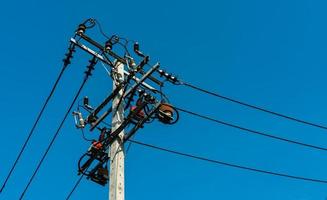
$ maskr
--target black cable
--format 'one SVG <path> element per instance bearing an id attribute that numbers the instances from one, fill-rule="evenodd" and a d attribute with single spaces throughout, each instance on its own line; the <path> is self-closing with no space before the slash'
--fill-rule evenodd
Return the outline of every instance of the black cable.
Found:
<path id="1" fill-rule="evenodd" d="M 125 152 L 125 157 L 127 155 L 130 149 L 132 143 L 130 142 L 129 142 Z"/>
<path id="2" fill-rule="evenodd" d="M 298 145 L 319 150 L 327 151 L 327 148 L 317 146 L 300 142 L 284 138 L 272 135 L 262 132 L 250 129 L 233 124 L 229 123 L 219 120 L 206 116 L 190 111 L 181 108 L 173 107 L 180 111 L 186 113 L 211 121 L 227 126 L 251 133 L 267 137 L 282 141 Z"/>
<path id="3" fill-rule="evenodd" d="M 125 155 L 126 157 L 131 147 L 132 143 L 129 141 L 128 145 L 125 152 Z M 130 139 L 133 140 L 135 136 L 135 135 L 136 134 L 132 135 Z"/>
<path id="4" fill-rule="evenodd" d="M 74 99 L 71 105 L 68 110 L 64 116 L 64 117 L 50 143 L 42 157 L 37 166 L 33 174 L 30 178 L 29 181 L 21 195 L 19 199 L 22 200 L 24 196 L 31 183 L 38 171 L 40 167 L 48 153 L 50 149 L 58 135 L 68 115 L 69 115 L 72 108 L 83 87 L 86 82 L 86 79 L 84 79 L 84 80 Z"/>
<path id="5" fill-rule="evenodd" d="M 231 167 L 250 171 L 266 174 L 282 177 L 300 180 L 304 181 L 308 181 L 312 182 L 319 183 L 327 184 L 327 180 L 309 178 L 297 176 L 286 174 L 275 172 L 259 169 L 248 167 L 230 163 L 225 162 L 211 159 L 180 152 L 156 146 L 133 140 L 129 140 L 130 142 L 143 146 L 162 151 L 182 156 L 191 158 L 208 162 L 212 163 Z"/>
<path id="6" fill-rule="evenodd" d="M 66 198 L 66 200 L 69 200 L 72 195 L 76 189 L 79 185 L 84 176 L 84 174 L 81 174 L 79 178 L 76 182 L 74 186 Z"/>
<path id="7" fill-rule="evenodd" d="M 101 24 L 98 20 L 94 19 L 94 20 L 98 26 L 99 30 L 102 36 L 103 35 L 106 39 L 110 40 L 112 38 L 108 36 L 104 31 Z M 122 39 L 126 41 L 126 44 L 120 43 L 122 42 L 117 42 L 118 44 L 122 46 L 129 56 L 130 54 L 127 47 L 128 42 L 129 41 L 124 38 L 118 37 L 116 38 L 121 39 Z"/>
<path id="8" fill-rule="evenodd" d="M 310 122 L 300 119 L 286 115 L 269 110 L 264 108 L 253 105 L 228 97 L 203 89 L 188 83 L 181 82 L 180 85 L 184 85 L 186 86 L 194 89 L 211 95 L 237 104 L 251 108 L 257 110 L 274 115 L 280 117 L 290 120 L 307 125 L 327 130 L 327 126 L 322 125 Z"/>
<path id="9" fill-rule="evenodd" d="M 77 180 L 69 194 L 67 195 L 66 200 L 69 200 L 72 195 L 76 189 L 79 185 L 81 181 L 85 175 L 88 176 L 88 174 L 82 173 L 81 172 L 80 178 Z M 78 167 L 80 171 L 80 163 L 82 158 L 83 160 L 83 157 L 87 154 L 84 154 L 80 159 L 78 162 Z M 90 165 L 84 170 L 87 171 L 89 169 Z"/>
<path id="10" fill-rule="evenodd" d="M 66 54 L 66 58 L 64 60 L 64 64 L 52 88 L 41 109 L 41 110 L 38 115 L 35 122 L 34 123 L 20 151 L 5 180 L 1 188 L 0 193 L 2 192 L 5 187 L 19 160 L 25 150 L 26 147 L 30 139 L 33 134 L 36 127 L 43 114 L 43 113 L 49 102 L 54 93 L 59 82 L 65 70 L 70 63 L 71 57 L 72 59 L 72 54 L 75 50 L 75 46 L 73 45 L 72 44 L 69 48 L 69 52 Z"/>
<path id="11" fill-rule="evenodd" d="M 64 116 L 58 128 L 50 142 L 46 150 L 38 164 L 35 170 L 30 178 L 28 183 L 21 194 L 19 200 L 23 199 L 24 196 L 29 187 L 37 173 L 42 164 L 46 157 L 49 151 L 58 135 L 66 119 L 70 113 L 81 92 L 90 75 L 91 75 L 91 72 L 94 68 L 95 63 L 96 65 L 96 61 L 94 57 L 93 59 L 88 67 L 88 71 L 85 72 L 86 74 L 84 79 L 71 104 Z"/>
<path id="12" fill-rule="evenodd" d="M 76 189 L 79 185 L 81 181 L 85 175 L 85 173 L 81 173 L 80 178 L 77 180 L 69 194 L 67 195 L 66 200 L 69 200 L 72 195 Z M 81 159 L 82 159 L 84 158 L 86 154 L 85 154 L 79 159 L 78 163 L 78 167 L 80 171 L 80 165 Z M 84 170 L 87 171 L 90 166 L 90 165 Z"/>
<path id="13" fill-rule="evenodd" d="M 94 142 L 95 140 L 94 139 L 90 139 L 85 136 L 85 133 L 82 127 L 81 130 L 83 140 L 87 141 L 88 142 Z"/>
<path id="14" fill-rule="evenodd" d="M 106 39 L 110 39 L 110 37 L 104 32 L 101 24 L 98 20 L 94 19 L 94 20 L 98 26 L 100 32 Z"/>
<path id="15" fill-rule="evenodd" d="M 90 18 L 86 20 L 82 23 L 85 27 L 87 29 L 93 28 L 96 24 L 96 20 L 92 18 Z"/>

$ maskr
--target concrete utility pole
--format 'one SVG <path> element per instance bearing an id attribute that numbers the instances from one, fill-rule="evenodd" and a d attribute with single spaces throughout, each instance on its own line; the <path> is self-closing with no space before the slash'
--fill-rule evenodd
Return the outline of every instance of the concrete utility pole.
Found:
<path id="1" fill-rule="evenodd" d="M 121 132 L 115 141 L 111 144 L 109 153 L 110 159 L 110 167 L 109 190 L 109 200 L 124 200 L 124 191 L 125 187 L 124 182 L 124 164 L 125 156 L 123 144 L 124 131 Z M 124 119 L 124 112 L 123 99 L 122 99 L 119 107 L 117 108 L 119 102 L 123 95 L 123 88 L 119 93 L 113 100 L 112 109 L 113 113 L 112 122 L 112 131 L 115 131 L 122 123 Z M 117 71 L 114 77 L 118 77 L 113 79 L 113 91 L 116 87 L 116 83 L 117 85 L 119 81 L 124 81 L 124 66 L 122 63 L 116 62 L 115 67 Z"/>

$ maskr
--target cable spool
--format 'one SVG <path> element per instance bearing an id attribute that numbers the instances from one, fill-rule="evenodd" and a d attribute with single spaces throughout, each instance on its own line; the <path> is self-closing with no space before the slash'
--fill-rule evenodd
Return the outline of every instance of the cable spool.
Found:
<path id="1" fill-rule="evenodd" d="M 179 118 L 179 115 L 177 110 L 171 105 L 167 103 L 161 103 L 158 109 L 158 113 L 157 116 L 159 120 L 160 121 L 165 124 L 173 124 L 177 122 Z"/>

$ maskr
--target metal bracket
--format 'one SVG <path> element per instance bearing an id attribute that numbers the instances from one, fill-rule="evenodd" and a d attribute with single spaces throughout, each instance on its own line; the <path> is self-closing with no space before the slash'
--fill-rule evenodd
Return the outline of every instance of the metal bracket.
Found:
<path id="1" fill-rule="evenodd" d="M 93 50 L 89 48 L 83 44 L 79 42 L 73 38 L 72 39 L 71 37 L 70 42 L 74 44 L 86 52 L 92 55 L 97 57 L 99 60 L 108 65 L 111 66 L 109 62 L 101 55 Z M 148 84 L 143 82 L 141 84 L 148 89 L 152 91 L 156 91 L 157 90 Z M 124 70 L 124 74 L 128 76 L 131 74 L 128 71 Z M 132 79 L 136 81 L 139 81 L 139 78 L 132 76 Z"/>

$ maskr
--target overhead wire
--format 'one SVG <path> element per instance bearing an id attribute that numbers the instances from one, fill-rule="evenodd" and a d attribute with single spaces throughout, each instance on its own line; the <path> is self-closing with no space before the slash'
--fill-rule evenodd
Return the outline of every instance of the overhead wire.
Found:
<path id="1" fill-rule="evenodd" d="M 20 200 L 24 197 L 26 192 L 30 186 L 32 182 L 40 168 L 47 155 L 55 141 L 59 133 L 72 109 L 86 83 L 88 79 L 91 74 L 91 72 L 94 68 L 95 63 L 96 65 L 96 60 L 94 56 L 93 60 L 90 61 L 90 65 L 88 67 L 88 71 L 85 72 L 86 75 L 85 76 L 80 87 L 75 95 L 75 96 L 71 104 L 65 114 L 60 124 L 52 138 L 47 148 L 39 162 L 37 166 L 29 180 L 23 191 L 20 196 Z"/>
<path id="2" fill-rule="evenodd" d="M 84 174 L 81 174 L 79 178 L 76 182 L 73 187 L 69 193 L 66 198 L 66 200 L 69 200 L 76 189 L 79 185 L 84 176 Z"/>
<path id="3" fill-rule="evenodd" d="M 199 91 L 231 102 L 254 109 L 267 113 L 290 120 L 307 125 L 327 130 L 327 126 L 322 125 L 315 123 L 310 122 L 294 117 L 283 114 L 264 108 L 237 100 L 208 90 L 206 90 L 189 83 L 181 81 L 177 81 L 179 82 L 174 82 L 174 84 L 179 85 L 183 85 Z M 286 142 L 311 148 L 326 151 L 327 149 L 327 148 L 321 147 L 314 145 L 304 143 L 288 139 L 276 136 L 262 132 L 250 129 L 229 123 L 202 115 L 190 111 L 184 110 L 186 109 L 176 108 L 179 110 L 186 113 L 190 114 L 218 123 L 235 128 L 248 132 L 259 135 Z M 118 37 L 119 39 L 123 39 L 125 42 L 125 50 L 129 40 L 127 39 Z M 162 98 L 162 88 L 160 88 L 161 100 Z M 124 46 L 123 44 L 120 45 Z"/>
<path id="4" fill-rule="evenodd" d="M 53 95 L 62 76 L 67 67 L 70 63 L 70 59 L 72 58 L 72 54 L 75 50 L 75 46 L 70 44 L 69 51 L 66 55 L 66 58 L 64 59 L 64 63 L 62 68 L 54 84 L 39 113 L 38 114 L 36 119 L 31 129 L 30 130 L 28 135 L 16 158 L 9 172 L 6 177 L 6 178 L 2 186 L 1 185 L 0 193 L 2 192 L 11 176 L 16 166 L 22 155 L 34 132 L 36 127 L 44 112 L 50 100 Z"/>
<path id="5" fill-rule="evenodd" d="M 132 145 L 132 144 L 129 140 L 128 143 L 127 147 L 125 151 L 125 155 L 126 157 L 129 152 Z M 132 135 L 131 138 L 132 141 L 135 137 L 135 135 Z"/>
<path id="6" fill-rule="evenodd" d="M 83 173 L 82 172 L 79 178 L 75 183 L 73 187 L 69 193 L 66 198 L 66 200 L 69 200 L 74 192 L 75 192 L 76 188 L 77 188 L 84 177 L 86 175 Z M 88 170 L 90 166 L 89 166 L 84 170 Z"/>
<path id="7" fill-rule="evenodd" d="M 98 26 L 100 32 L 106 39 L 110 39 L 110 37 L 104 32 L 101 24 L 98 20 L 94 19 L 94 20 Z"/>
<path id="8" fill-rule="evenodd" d="M 255 172 L 263 174 L 271 175 L 281 177 L 298 180 L 311 182 L 318 183 L 327 184 L 327 180 L 317 179 L 298 176 L 282 173 L 271 171 L 249 167 L 237 164 L 230 163 L 214 159 L 207 158 L 191 154 L 185 153 L 178 151 L 149 144 L 132 139 L 128 139 L 129 144 L 127 149 L 127 153 L 131 144 L 134 144 L 161 151 L 181 156 L 186 157 L 211 163 L 229 167 Z M 76 189 L 79 185 L 83 177 L 83 174 L 76 182 L 73 188 L 65 200 L 69 200 L 72 194 Z"/>
<path id="9" fill-rule="evenodd" d="M 261 107 L 254 105 L 232 98 L 204 89 L 201 88 L 192 84 L 184 82 L 181 81 L 179 85 L 183 85 L 201 92 L 214 96 L 218 98 L 226 100 L 243 106 L 263 112 L 280 117 L 293 121 L 303 124 L 318 128 L 322 129 L 327 130 L 327 126 L 311 122 L 294 117 L 280 113 Z"/>
<path id="10" fill-rule="evenodd" d="M 269 171 L 247 167 L 239 165 L 224 162 L 193 155 L 175 151 L 152 145 L 147 144 L 133 140 L 129 140 L 130 142 L 128 149 L 129 149 L 131 143 L 132 143 L 167 152 L 179 155 L 213 163 L 241 169 L 263 173 L 272 175 L 301 180 L 315 182 L 323 183 L 327 183 L 326 180 L 315 179 L 296 176 L 285 174 Z M 269 110 L 264 108 L 253 105 L 221 95 L 220 94 L 208 91 L 188 83 L 183 83 L 180 85 L 184 85 L 202 92 L 212 95 L 216 97 L 248 107 L 281 117 L 298 122 L 304 124 L 320 128 L 327 130 L 327 127 L 325 126 L 310 122 L 286 115 Z M 283 141 L 312 148 L 326 151 L 327 149 L 322 147 L 317 146 L 303 143 L 283 138 L 257 131 L 246 128 L 236 125 L 225 122 L 202 115 L 198 114 L 194 112 L 179 108 L 174 107 L 178 110 L 207 120 L 208 120 L 242 130 L 264 136 Z M 83 177 L 83 174 L 78 180 L 74 186 L 72 190 L 66 199 L 69 199 L 73 192 L 77 188 Z M 110 39 L 103 31 L 101 26 L 98 22 L 100 32 L 108 39 Z M 121 44 L 123 47 L 125 45 Z"/>
<path id="11" fill-rule="evenodd" d="M 194 159 L 212 163 L 215 164 L 226 166 L 234 168 L 241 169 L 254 172 L 271 175 L 276 176 L 293 179 L 312 182 L 317 183 L 327 184 L 327 180 L 310 178 L 282 173 L 271 171 L 260 169 L 245 166 L 226 162 L 217 160 L 194 155 L 177 151 L 149 144 L 134 140 L 128 140 L 134 144 L 135 144 L 165 152 L 166 152 L 177 155 Z"/>
<path id="12" fill-rule="evenodd" d="M 82 127 L 81 129 L 82 137 L 84 141 L 90 142 L 94 142 L 96 140 L 94 139 L 90 139 L 85 136 L 85 133 Z"/>
<path id="13" fill-rule="evenodd" d="M 227 126 L 244 131 L 250 133 L 259 135 L 270 138 L 286 142 L 302 146 L 318 150 L 327 151 L 327 148 L 313 145 L 300 142 L 293 140 L 288 139 L 273 135 L 263 132 L 258 131 L 243 127 L 216 119 L 200 114 L 181 108 L 175 106 L 173 107 L 180 111 L 191 115 L 196 116 L 203 119 L 210 121 Z"/>
<path id="14" fill-rule="evenodd" d="M 228 101 L 257 110 L 274 115 L 280 117 L 300 123 L 311 126 L 327 130 L 327 126 L 318 124 L 287 115 L 277 112 L 261 107 L 254 105 L 232 98 L 204 89 L 189 83 L 181 81 L 178 82 L 180 83 L 174 83 L 177 85 L 183 85 L 194 89 L 208 94 Z M 123 47 L 124 47 L 125 51 L 128 55 L 130 54 L 127 48 L 127 46 L 130 41 L 135 42 L 135 41 L 127 39 L 127 38 L 117 36 L 117 38 L 125 41 L 125 44 L 123 44 L 118 41 L 118 45 L 119 44 Z M 110 38 L 103 30 L 101 25 L 99 21 L 95 20 L 94 20 L 97 24 L 99 27 L 100 32 L 105 38 L 110 39 Z"/>
<path id="15" fill-rule="evenodd" d="M 2 192 L 17 163 L 26 147 L 26 146 L 32 135 L 36 126 L 42 115 L 51 97 L 52 96 L 59 81 L 60 80 L 64 70 L 67 66 L 64 66 L 57 79 L 53 87 L 40 112 L 29 134 L 27 139 L 24 144 L 7 177 L 2 187 L 1 188 L 0 192 Z M 83 87 L 86 82 L 87 78 L 85 78 L 72 103 L 64 117 L 57 130 L 49 145 L 40 161 L 37 166 L 37 167 L 34 172 L 24 190 L 20 197 L 21 200 L 24 196 L 27 190 L 34 178 L 43 162 L 49 151 L 60 131 L 66 119 L 77 99 Z M 93 22 L 96 22 L 102 35 L 106 37 L 108 39 L 110 39 L 104 32 L 102 28 L 100 23 L 96 20 L 92 19 L 89 19 L 84 22 L 84 24 L 90 22 L 90 26 L 86 28 L 91 28 L 96 24 Z M 127 50 L 126 46 L 123 44 L 119 44 L 121 45 Z M 84 176 L 81 176 L 78 182 L 79 185 L 79 183 L 83 177 Z M 84 139 L 86 139 L 84 133 L 83 134 Z M 119 39 L 123 39 L 125 38 L 121 38 Z M 105 122 L 102 123 L 106 124 Z"/>
<path id="16" fill-rule="evenodd" d="M 131 144 L 136 144 L 158 150 L 182 156 L 204 161 L 212 163 L 231 167 L 251 171 L 266 174 L 288 178 L 300 180 L 326 184 L 327 180 L 316 179 L 297 176 L 259 169 L 229 163 L 221 161 L 193 155 L 172 150 L 144 143 L 130 139 L 129 144 L 127 148 L 127 153 Z M 298 122 L 304 124 L 320 128 L 327 130 L 327 127 L 325 126 L 310 122 L 286 115 L 253 105 L 237 100 L 215 93 L 200 88 L 195 86 L 188 83 L 183 83 L 180 85 L 184 85 L 197 90 L 238 104 L 254 109 L 268 113 L 274 115 Z M 207 120 L 212 121 L 235 128 L 245 131 L 264 136 L 283 141 L 312 148 L 326 151 L 327 149 L 322 147 L 316 146 L 295 141 L 283 138 L 257 131 L 246 128 L 236 125 L 225 122 L 202 115 L 183 109 L 174 107 L 178 110 Z M 67 197 L 66 200 L 70 199 L 71 196 L 78 186 L 83 178 L 83 174 L 79 179 L 78 179 L 73 188 Z M 103 32 L 101 25 L 98 23 L 101 34 L 105 36 L 107 39 L 111 39 Z M 129 55 L 127 48 L 128 40 L 125 45 L 120 43 L 119 44 L 124 47 Z M 161 88 L 160 89 L 161 99 L 163 98 Z M 121 102 L 121 98 L 118 104 L 119 106 Z M 110 72 L 105 68 L 108 73 Z"/>

